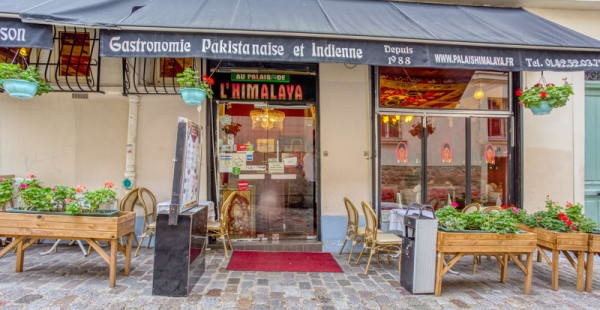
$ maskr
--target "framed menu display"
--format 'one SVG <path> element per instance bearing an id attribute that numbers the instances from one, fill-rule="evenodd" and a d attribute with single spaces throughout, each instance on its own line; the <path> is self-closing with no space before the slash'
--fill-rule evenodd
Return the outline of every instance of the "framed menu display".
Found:
<path id="1" fill-rule="evenodd" d="M 171 204 L 169 211 L 169 225 L 177 225 L 177 217 L 183 208 L 187 208 L 195 206 L 199 200 L 199 184 L 201 155 L 202 135 L 202 130 L 198 125 L 185 118 L 179 117 L 178 123 L 173 181 Z"/>

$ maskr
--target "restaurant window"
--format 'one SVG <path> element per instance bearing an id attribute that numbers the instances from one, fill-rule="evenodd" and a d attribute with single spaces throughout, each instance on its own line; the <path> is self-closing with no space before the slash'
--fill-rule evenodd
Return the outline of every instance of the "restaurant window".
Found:
<path id="1" fill-rule="evenodd" d="M 510 76 L 504 72 L 450 69 L 395 68 L 379 67 L 378 140 L 380 152 L 379 165 L 379 197 L 382 214 L 382 225 L 386 224 L 388 210 L 407 205 L 412 202 L 431 205 L 436 209 L 452 203 L 460 209 L 470 202 L 478 202 L 485 206 L 508 205 L 511 143 L 509 134 L 512 116 L 508 93 Z"/>
<path id="2" fill-rule="evenodd" d="M 15 63 L 20 64 L 21 68 L 26 68 L 29 62 L 31 50 L 31 48 L 16 48 L 0 47 L 0 62 L 5 63 Z"/>
<path id="3" fill-rule="evenodd" d="M 90 33 L 86 32 L 59 32 L 59 49 L 60 53 L 59 58 L 59 75 L 67 77 L 86 76 L 91 76 L 90 64 L 91 54 L 90 37 Z"/>

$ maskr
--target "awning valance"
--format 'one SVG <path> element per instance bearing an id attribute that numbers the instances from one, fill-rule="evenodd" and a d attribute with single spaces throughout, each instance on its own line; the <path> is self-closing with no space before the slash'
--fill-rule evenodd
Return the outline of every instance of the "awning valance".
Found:
<path id="1" fill-rule="evenodd" d="M 600 69 L 600 42 L 521 9 L 414 3 L 383 0 L 379 1 L 349 0 L 204 0 L 200 1 L 180 0 L 159 1 L 141 0 L 92 0 L 88 1 L 56 0 L 39 0 L 37 5 L 31 4 L 37 0 L 25 0 L 32 7 L 25 9 L 20 8 L 6 13 L 16 14 L 28 22 L 56 23 L 104 28 L 101 38 L 101 55 L 115 57 L 201 57 L 246 60 L 318 62 L 338 62 L 380 65 L 512 70 L 554 70 L 559 71 Z"/>
<path id="2" fill-rule="evenodd" d="M 40 25 L 23 23 L 17 19 L 12 19 L 0 18 L 0 47 L 20 47 L 33 48 L 52 49 L 53 43 L 53 34 L 51 26 L 45 25 Z"/>

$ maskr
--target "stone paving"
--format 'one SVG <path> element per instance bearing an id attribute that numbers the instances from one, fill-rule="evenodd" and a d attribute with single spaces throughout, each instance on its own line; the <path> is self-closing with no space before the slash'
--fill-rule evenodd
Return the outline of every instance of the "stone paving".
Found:
<path id="1" fill-rule="evenodd" d="M 132 262 L 132 271 L 130 277 L 118 276 L 116 288 L 108 289 L 108 267 L 96 253 L 86 259 L 76 247 L 60 246 L 57 254 L 41 257 L 39 253 L 48 249 L 50 245 L 34 245 L 26 252 L 24 272 L 18 274 L 14 273 L 15 256 L 11 253 L 0 260 L 0 309 L 304 309 L 547 309 L 600 309 L 600 265 L 596 266 L 595 292 L 589 293 L 575 291 L 575 272 L 566 260 L 561 261 L 560 291 L 555 292 L 550 289 L 550 268 L 544 263 L 535 263 L 531 295 L 523 295 L 523 275 L 513 263 L 510 267 L 506 284 L 499 283 L 499 269 L 496 261 L 483 259 L 476 275 L 471 274 L 471 257 L 463 258 L 454 268 L 460 275 L 449 274 L 444 278 L 443 295 L 439 297 L 428 295 L 411 295 L 399 285 L 396 261 L 389 264 L 373 264 L 368 277 L 362 274 L 366 261 L 358 265 L 348 265 L 344 256 L 334 255 L 345 273 L 283 273 L 226 271 L 227 263 L 222 251 L 212 249 L 207 252 L 207 271 L 187 298 L 172 298 L 152 296 L 152 250 L 145 249 Z M 118 265 L 122 270 L 123 262 L 121 257 Z"/>

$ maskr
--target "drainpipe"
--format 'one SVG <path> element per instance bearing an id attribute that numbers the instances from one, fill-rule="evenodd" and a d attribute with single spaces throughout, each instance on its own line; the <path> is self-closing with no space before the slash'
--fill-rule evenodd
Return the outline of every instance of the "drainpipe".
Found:
<path id="1" fill-rule="evenodd" d="M 136 171 L 135 167 L 136 159 L 137 128 L 138 110 L 139 103 L 141 99 L 140 96 L 136 96 L 128 95 L 129 102 L 127 142 L 126 149 L 126 164 L 125 168 L 123 186 L 128 189 L 136 187 Z"/>

